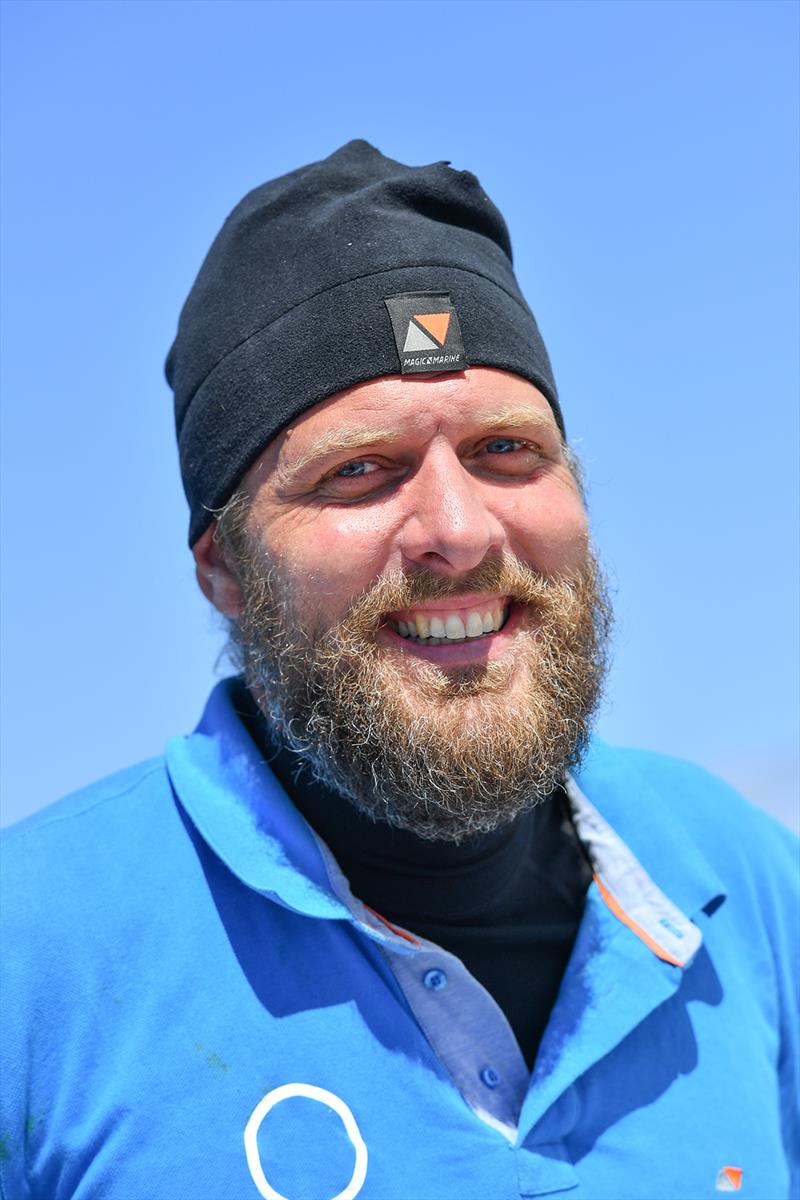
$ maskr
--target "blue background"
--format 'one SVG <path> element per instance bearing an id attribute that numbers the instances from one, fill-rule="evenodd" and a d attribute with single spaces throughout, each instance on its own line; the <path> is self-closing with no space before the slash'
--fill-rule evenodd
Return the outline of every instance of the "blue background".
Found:
<path id="1" fill-rule="evenodd" d="M 477 174 L 510 223 L 518 275 L 550 348 L 571 437 L 588 470 L 594 531 L 615 583 L 619 619 L 614 670 L 600 728 L 607 738 L 687 756 L 722 774 L 766 807 L 797 825 L 797 778 L 798 6 L 782 2 L 461 2 L 96 2 L 9 0 L 3 6 L 4 297 L 3 591 L 3 820 L 11 820 L 104 773 L 160 751 L 167 736 L 191 728 L 219 667 L 220 627 L 194 583 L 163 362 L 186 293 L 217 228 L 245 191 L 359 136 L 406 163 L 446 159 Z"/>

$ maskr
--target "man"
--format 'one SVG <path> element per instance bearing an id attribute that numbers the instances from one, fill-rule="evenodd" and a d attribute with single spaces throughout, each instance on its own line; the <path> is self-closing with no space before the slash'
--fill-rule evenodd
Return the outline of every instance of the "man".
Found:
<path id="1" fill-rule="evenodd" d="M 513 276 L 507 227 L 473 176 L 444 164 L 410 169 L 355 141 L 324 160 L 256 189 L 232 212 L 199 272 L 168 360 L 199 584 L 228 622 L 241 674 L 215 688 L 196 733 L 170 741 L 164 757 L 120 773 L 16 827 L 7 847 L 6 1103 L 2 1171 L 4 1199 L 217 1200 L 248 1197 L 496 1200 L 571 1192 L 575 1197 L 699 1197 L 732 1190 L 767 1200 L 789 1195 L 797 1150 L 794 841 L 705 772 L 679 762 L 605 747 L 589 735 L 603 677 L 610 616 L 547 354 Z"/>

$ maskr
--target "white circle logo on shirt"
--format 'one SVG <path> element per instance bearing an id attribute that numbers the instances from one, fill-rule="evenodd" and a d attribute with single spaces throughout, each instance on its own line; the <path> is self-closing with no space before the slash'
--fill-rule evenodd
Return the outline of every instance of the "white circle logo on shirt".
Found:
<path id="1" fill-rule="evenodd" d="M 251 1176 L 261 1196 L 266 1200 L 289 1200 L 275 1190 L 266 1179 L 262 1166 L 257 1141 L 257 1134 L 266 1115 L 277 1104 L 292 1097 L 304 1097 L 325 1104 L 337 1113 L 355 1150 L 355 1163 L 352 1177 L 347 1186 L 329 1200 L 354 1200 L 360 1191 L 366 1178 L 368 1157 L 367 1148 L 354 1117 L 346 1103 L 332 1092 L 310 1084 L 292 1083 L 277 1087 L 265 1095 L 252 1112 L 244 1131 L 244 1142 L 247 1161 Z"/>

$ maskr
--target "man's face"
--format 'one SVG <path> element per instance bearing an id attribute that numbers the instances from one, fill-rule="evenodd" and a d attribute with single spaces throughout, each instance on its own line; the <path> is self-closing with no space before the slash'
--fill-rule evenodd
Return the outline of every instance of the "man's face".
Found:
<path id="1" fill-rule="evenodd" d="M 371 814 L 431 837 L 459 838 L 501 824 L 551 791 L 583 740 L 600 689 L 607 614 L 589 549 L 586 513 L 550 407 L 532 384 L 498 369 L 474 368 L 463 374 L 429 378 L 387 377 L 363 384 L 314 407 L 271 443 L 244 480 L 246 526 L 222 519 L 221 538 L 241 595 L 233 616 L 251 688 L 283 739 L 305 755 L 318 776 Z"/>

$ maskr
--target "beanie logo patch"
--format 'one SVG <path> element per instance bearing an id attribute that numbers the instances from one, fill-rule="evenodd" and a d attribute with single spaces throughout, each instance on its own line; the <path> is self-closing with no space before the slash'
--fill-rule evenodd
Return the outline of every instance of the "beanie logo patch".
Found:
<path id="1" fill-rule="evenodd" d="M 469 365 L 466 359 L 457 315 L 448 294 L 430 292 L 426 293 L 405 293 L 385 298 L 400 361 L 401 373 L 434 373 L 460 371 Z"/>

